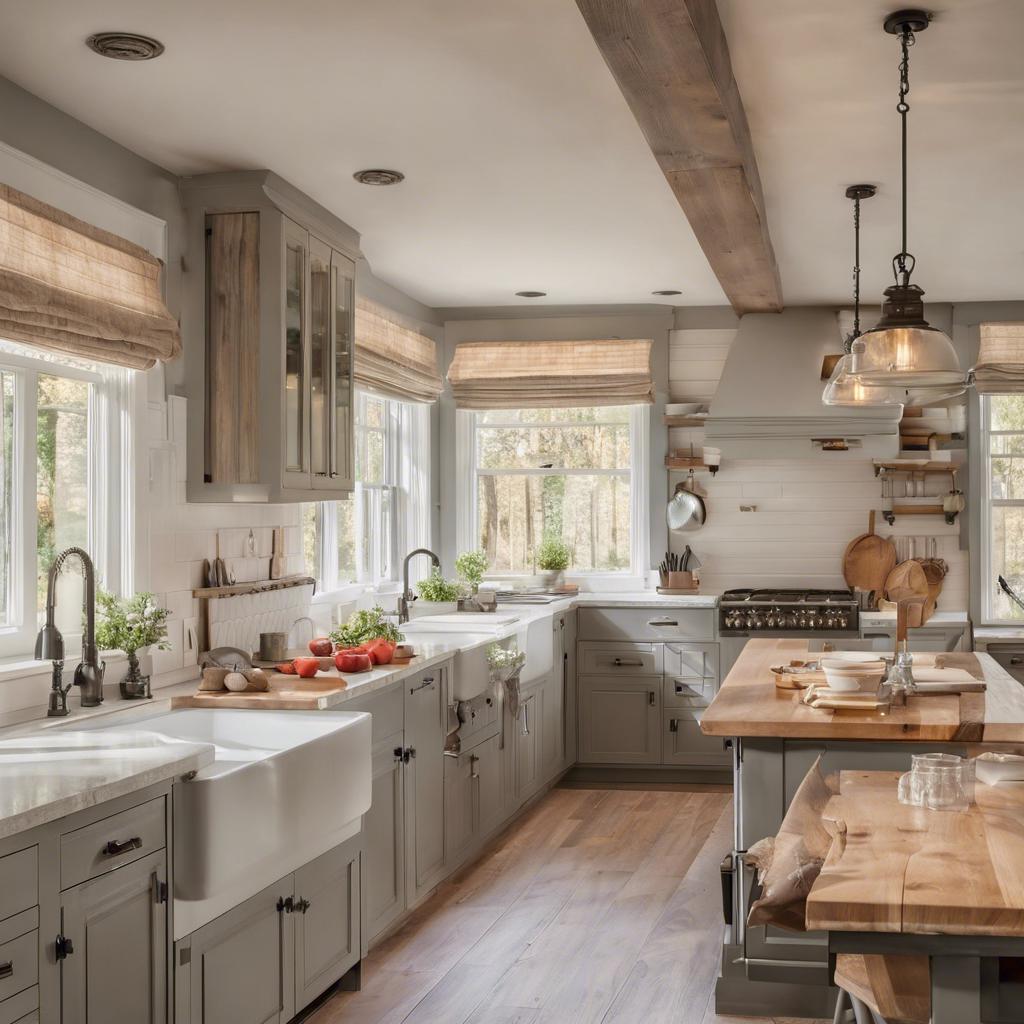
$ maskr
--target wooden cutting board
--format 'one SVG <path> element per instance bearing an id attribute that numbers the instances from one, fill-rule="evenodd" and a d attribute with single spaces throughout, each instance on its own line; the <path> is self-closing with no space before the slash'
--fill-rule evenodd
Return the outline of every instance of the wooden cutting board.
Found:
<path id="1" fill-rule="evenodd" d="M 929 584 L 920 562 L 911 559 L 902 562 L 890 571 L 884 583 L 887 600 L 898 602 L 912 600 L 926 600 L 929 595 Z"/>
<path id="2" fill-rule="evenodd" d="M 875 592 L 880 595 L 886 584 L 887 578 L 896 565 L 896 550 L 891 541 L 874 533 L 875 513 L 873 509 L 869 514 L 868 532 L 854 538 L 847 547 L 843 559 L 843 573 L 846 584 L 852 588 Z"/>
<path id="3" fill-rule="evenodd" d="M 274 673 L 269 679 L 269 690 L 262 692 L 200 691 L 190 696 L 173 697 L 171 703 L 172 708 L 218 708 L 284 710 L 318 710 L 331 706 L 333 697 L 347 688 L 347 681 L 339 675 L 313 677 L 308 679 Z"/>

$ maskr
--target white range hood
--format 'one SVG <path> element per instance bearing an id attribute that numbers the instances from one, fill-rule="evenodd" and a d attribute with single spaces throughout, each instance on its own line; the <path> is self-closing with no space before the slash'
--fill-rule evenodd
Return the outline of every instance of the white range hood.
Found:
<path id="1" fill-rule="evenodd" d="M 823 357 L 842 351 L 836 313 L 822 309 L 791 309 L 778 314 L 745 314 L 740 320 L 706 423 L 706 443 L 722 449 L 722 459 L 779 458 L 894 458 L 898 455 L 901 406 L 850 408 L 824 406 L 822 399 L 824 383 L 820 378 Z"/>

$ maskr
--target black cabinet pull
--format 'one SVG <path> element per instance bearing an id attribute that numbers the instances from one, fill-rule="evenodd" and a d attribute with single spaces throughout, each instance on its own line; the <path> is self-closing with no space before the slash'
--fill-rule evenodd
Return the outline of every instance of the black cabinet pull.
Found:
<path id="1" fill-rule="evenodd" d="M 107 842 L 103 848 L 103 854 L 110 856 L 116 856 L 134 850 L 141 849 L 142 842 L 140 837 L 133 837 L 123 841 L 112 840 Z"/>
<path id="2" fill-rule="evenodd" d="M 311 902 L 301 897 L 294 905 L 294 911 L 305 914 L 311 906 Z"/>
<path id="3" fill-rule="evenodd" d="M 4 963 L 0 963 L 0 980 L 3 980 L 12 977 L 14 972 L 13 961 L 8 961 Z"/>
<path id="4" fill-rule="evenodd" d="M 55 958 L 58 960 L 64 960 L 68 956 L 74 953 L 74 948 L 72 940 L 62 935 L 57 935 L 55 942 Z"/>
<path id="5" fill-rule="evenodd" d="M 285 898 L 279 898 L 276 905 L 276 908 L 279 913 L 292 913 L 294 909 L 294 901 L 292 895 Z"/>

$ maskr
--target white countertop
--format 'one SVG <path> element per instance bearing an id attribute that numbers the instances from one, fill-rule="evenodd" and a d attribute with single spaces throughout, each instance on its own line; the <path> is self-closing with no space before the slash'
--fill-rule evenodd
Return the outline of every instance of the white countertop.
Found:
<path id="1" fill-rule="evenodd" d="M 975 627 L 974 634 L 976 644 L 984 644 L 990 642 L 1017 642 L 1024 641 L 1024 626 L 1014 626 L 1010 624 L 1005 625 L 981 626 Z"/>
<path id="2" fill-rule="evenodd" d="M 968 624 L 968 613 L 964 610 L 937 610 L 927 621 L 922 628 L 927 629 L 966 629 Z M 861 628 L 896 628 L 896 612 L 894 608 L 885 610 L 861 611 L 859 616 Z"/>
<path id="3" fill-rule="evenodd" d="M 213 745 L 174 740 L 143 731 L 74 730 L 66 727 L 0 740 L 0 839 L 208 765 L 215 759 Z"/>

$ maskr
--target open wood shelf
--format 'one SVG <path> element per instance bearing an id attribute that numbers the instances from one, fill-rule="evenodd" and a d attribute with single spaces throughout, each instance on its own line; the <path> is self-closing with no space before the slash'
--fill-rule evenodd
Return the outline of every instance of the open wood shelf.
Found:
<path id="1" fill-rule="evenodd" d="M 199 588 L 193 590 L 193 598 L 199 598 L 212 599 L 235 596 L 249 595 L 306 585 L 315 585 L 315 578 L 303 575 L 296 575 L 277 579 L 239 583 L 227 586 Z"/>
<path id="2" fill-rule="evenodd" d="M 883 470 L 890 473 L 929 474 L 954 474 L 961 468 L 960 464 L 951 462 L 929 461 L 919 466 L 908 465 L 890 461 L 874 460 L 873 464 L 876 477 Z"/>
<path id="3" fill-rule="evenodd" d="M 663 417 L 667 427 L 688 428 L 702 428 L 706 426 L 707 417 L 697 417 L 681 415 L 667 415 Z"/>
<path id="4" fill-rule="evenodd" d="M 665 468 L 686 470 L 691 469 L 707 469 L 701 457 L 697 457 L 665 456 Z"/>

